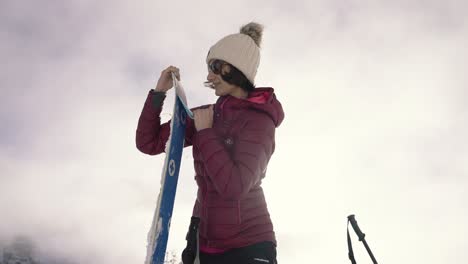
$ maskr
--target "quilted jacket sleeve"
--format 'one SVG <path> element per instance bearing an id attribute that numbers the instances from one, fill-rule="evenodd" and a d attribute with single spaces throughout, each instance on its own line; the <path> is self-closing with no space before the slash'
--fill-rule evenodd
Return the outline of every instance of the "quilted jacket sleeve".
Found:
<path id="1" fill-rule="evenodd" d="M 136 132 L 136 147 L 143 153 L 151 155 L 156 155 L 164 152 L 166 143 L 169 137 L 170 129 L 170 120 L 162 125 L 160 116 L 165 98 L 165 93 L 157 92 L 151 90 L 148 95 L 141 113 L 140 115 Z M 192 137 L 194 133 L 194 128 L 193 121 L 187 116 L 187 123 L 185 135 L 185 146 L 189 146 L 192 145 Z"/>
<path id="2" fill-rule="evenodd" d="M 265 173 L 268 162 L 274 151 L 275 144 L 274 140 L 275 126 L 271 118 L 264 114 L 260 113 L 252 113 L 244 123 L 233 138 L 221 138 L 212 127 L 199 131 L 194 138 L 194 146 L 200 150 L 202 160 L 208 175 L 212 182 L 217 192 L 225 198 L 234 199 L 238 199 L 249 192 L 251 188 L 259 184 Z"/>

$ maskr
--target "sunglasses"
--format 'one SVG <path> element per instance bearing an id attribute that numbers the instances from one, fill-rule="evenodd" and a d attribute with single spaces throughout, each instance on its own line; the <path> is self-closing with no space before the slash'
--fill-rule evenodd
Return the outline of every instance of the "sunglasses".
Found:
<path id="1" fill-rule="evenodd" d="M 212 60 L 208 65 L 208 70 L 212 72 L 217 75 L 221 73 L 222 67 L 223 65 L 227 64 L 226 62 L 219 60 Z"/>

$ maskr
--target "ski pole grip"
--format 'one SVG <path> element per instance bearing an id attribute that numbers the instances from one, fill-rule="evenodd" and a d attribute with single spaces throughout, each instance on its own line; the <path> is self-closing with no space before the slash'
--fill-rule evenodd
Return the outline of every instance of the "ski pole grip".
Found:
<path id="1" fill-rule="evenodd" d="M 364 239 L 365 235 L 360 229 L 355 218 L 355 215 L 349 215 L 348 218 L 348 220 L 351 224 L 353 228 L 359 239 L 359 241 L 362 241 Z"/>
<path id="2" fill-rule="evenodd" d="M 193 217 L 192 215 L 190 225 L 190 230 L 196 231 L 198 229 L 200 221 L 200 218 L 198 217 Z"/>

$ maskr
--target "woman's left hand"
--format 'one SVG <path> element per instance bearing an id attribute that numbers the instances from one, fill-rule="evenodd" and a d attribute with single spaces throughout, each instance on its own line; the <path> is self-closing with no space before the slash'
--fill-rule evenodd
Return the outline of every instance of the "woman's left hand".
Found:
<path id="1" fill-rule="evenodd" d="M 207 108 L 194 110 L 193 115 L 194 113 L 194 121 L 196 130 L 199 131 L 207 128 L 211 128 L 213 124 L 213 105 L 211 105 Z"/>

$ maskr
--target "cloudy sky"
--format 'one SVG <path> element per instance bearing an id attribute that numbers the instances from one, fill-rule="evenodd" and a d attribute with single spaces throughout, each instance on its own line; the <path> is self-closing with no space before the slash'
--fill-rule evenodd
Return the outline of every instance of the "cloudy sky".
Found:
<path id="1" fill-rule="evenodd" d="M 7 0 L 0 3 L 0 90 L 0 243 L 5 243 L 18 235 L 30 236 L 36 243 L 41 254 L 70 258 L 81 264 L 143 263 L 146 251 L 146 236 L 151 224 L 164 158 L 144 155 L 135 148 L 134 140 L 137 121 L 148 91 L 153 88 L 162 69 L 172 64 L 181 68 L 182 80 L 191 107 L 212 102 L 216 99 L 212 91 L 202 86 L 207 74 L 204 60 L 210 46 L 227 34 L 236 33 L 241 25 L 253 20 L 265 24 L 261 63 L 257 77 L 257 86 L 272 86 L 283 104 L 287 119 L 277 131 L 277 149 L 270 163 L 264 186 L 278 239 L 278 259 L 280 263 L 347 263 L 346 216 L 354 213 L 378 261 L 385 263 L 453 263 L 468 258 L 468 205 L 468 89 L 465 65 L 468 60 L 468 5 L 462 0 L 428 1 L 349 1 L 327 0 L 303 1 L 135 1 L 113 0 L 25 1 Z M 183 153 L 183 161 L 168 248 L 179 254 L 182 249 L 196 191 L 190 148 Z M 363 246 L 354 239 L 358 263 L 371 263 Z M 169 120 L 173 96 L 166 99 L 163 118 Z"/>

